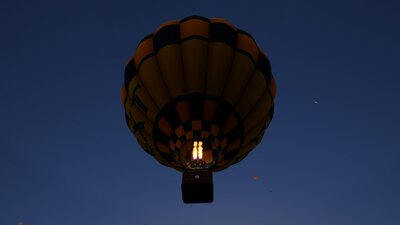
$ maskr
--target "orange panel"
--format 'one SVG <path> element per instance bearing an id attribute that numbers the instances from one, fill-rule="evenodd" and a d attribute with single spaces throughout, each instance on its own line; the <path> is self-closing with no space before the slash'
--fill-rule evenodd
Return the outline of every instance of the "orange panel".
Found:
<path id="1" fill-rule="evenodd" d="M 238 124 L 236 118 L 233 114 L 230 114 L 230 115 L 225 122 L 223 126 L 223 130 L 226 135 L 229 132 Z"/>
<path id="2" fill-rule="evenodd" d="M 232 66 L 227 81 L 226 79 L 226 84 L 223 95 L 223 99 L 234 105 L 240 97 L 240 96 L 252 74 L 254 73 L 255 67 L 254 63 L 250 59 L 250 57 L 246 55 L 239 52 L 236 52 Z"/>
<path id="3" fill-rule="evenodd" d="M 258 61 L 259 50 L 256 44 L 252 38 L 247 35 L 242 33 L 238 33 L 238 35 L 237 48 L 243 50 L 248 53 L 250 54 L 253 59 L 254 63 Z"/>
<path id="4" fill-rule="evenodd" d="M 141 81 L 143 85 L 143 89 L 145 89 L 151 96 L 151 97 L 160 109 L 167 103 L 169 102 L 171 98 L 168 90 L 162 78 L 162 75 L 157 62 L 156 57 L 153 56 L 146 59 L 138 70 L 138 76 Z"/>
<path id="5" fill-rule="evenodd" d="M 182 102 L 178 102 L 175 106 L 176 112 L 177 112 L 181 122 L 189 121 L 191 119 L 189 105 L 187 101 L 180 101 Z"/>
<path id="6" fill-rule="evenodd" d="M 238 112 L 244 117 L 257 103 L 257 102 L 266 91 L 266 84 L 265 79 L 262 73 L 257 70 L 255 70 L 249 81 L 245 90 L 243 91 L 238 100 L 235 107 Z"/>
<path id="7" fill-rule="evenodd" d="M 139 69 L 138 67 L 143 58 L 150 54 L 154 52 L 153 39 L 151 36 L 150 38 L 149 38 L 145 40 L 141 43 L 140 44 L 136 50 L 134 57 L 135 63 L 136 68 Z"/>
<path id="8" fill-rule="evenodd" d="M 179 139 L 181 137 L 184 136 L 184 131 L 183 126 L 179 126 L 175 131 L 176 134 Z"/>
<path id="9" fill-rule="evenodd" d="M 206 78 L 208 54 L 208 42 L 203 40 L 195 39 L 191 39 L 186 41 L 181 44 L 183 60 L 183 64 L 186 84 L 188 93 L 203 92 L 205 88 L 206 82 Z"/>
<path id="10" fill-rule="evenodd" d="M 190 19 L 180 24 L 180 34 L 181 40 L 182 40 L 191 36 L 197 35 L 195 36 L 201 36 L 205 38 L 208 38 L 209 36 L 209 23 L 203 20 L 194 19 Z"/>
<path id="11" fill-rule="evenodd" d="M 167 136 L 170 136 L 171 135 L 173 131 L 170 125 L 164 117 L 163 117 L 159 120 L 158 127 L 159 128 L 164 132 Z"/>
<path id="12" fill-rule="evenodd" d="M 235 53 L 234 49 L 230 46 L 224 43 L 218 42 L 210 42 L 209 46 L 207 67 L 206 82 L 206 94 L 210 94 L 220 97 L 225 86 L 226 80 L 230 78 L 228 77 L 234 59 Z"/>
<path id="13" fill-rule="evenodd" d="M 159 67 L 164 81 L 172 98 L 182 95 L 186 93 L 185 77 L 184 77 L 182 56 L 182 52 L 181 48 L 179 44 L 171 44 L 164 47 L 159 51 L 157 52 L 156 56 Z"/>
<path id="14" fill-rule="evenodd" d="M 198 131 L 202 130 L 202 124 L 200 120 L 194 120 L 196 121 L 192 121 L 192 129 L 193 131 L 197 130 Z"/>
<path id="15" fill-rule="evenodd" d="M 204 103 L 204 109 L 203 116 L 203 120 L 208 121 L 213 121 L 214 116 L 218 105 L 215 101 L 205 100 Z"/>
<path id="16" fill-rule="evenodd" d="M 245 128 L 245 132 L 252 128 L 257 124 L 261 122 L 262 119 L 269 115 L 269 110 L 271 109 L 272 105 L 272 100 L 270 95 L 265 92 L 263 96 L 259 99 L 257 103 L 249 112 L 243 119 L 243 123 Z"/>
<path id="17" fill-rule="evenodd" d="M 238 148 L 239 147 L 241 143 L 240 139 L 237 139 L 231 143 L 228 147 L 227 150 L 230 151 Z"/>

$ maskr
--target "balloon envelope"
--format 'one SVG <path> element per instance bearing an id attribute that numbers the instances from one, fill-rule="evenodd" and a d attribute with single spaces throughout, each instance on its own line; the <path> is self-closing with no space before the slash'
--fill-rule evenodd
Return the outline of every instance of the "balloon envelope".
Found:
<path id="1" fill-rule="evenodd" d="M 198 16 L 192 16 L 184 19 L 166 22 L 140 42 L 135 53 L 126 66 L 125 71 L 125 83 L 122 89 L 122 98 L 124 105 L 127 124 L 143 149 L 162 164 L 180 171 L 202 169 L 220 171 L 242 160 L 261 140 L 273 116 L 276 87 L 268 58 L 259 48 L 252 36 L 223 19 L 210 19 Z"/>

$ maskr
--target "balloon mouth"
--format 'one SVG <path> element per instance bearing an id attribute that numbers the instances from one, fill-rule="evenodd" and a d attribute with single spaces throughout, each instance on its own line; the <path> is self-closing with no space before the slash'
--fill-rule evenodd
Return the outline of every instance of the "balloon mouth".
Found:
<path id="1" fill-rule="evenodd" d="M 209 169 L 214 170 L 221 168 L 230 163 L 230 160 L 236 156 L 243 142 L 243 138 L 244 130 L 240 115 L 236 111 L 230 104 L 214 96 L 198 93 L 194 93 L 178 97 L 163 107 L 155 120 L 153 128 L 154 145 L 159 152 L 161 157 L 175 168 L 182 171 L 187 170 Z"/>
<path id="2" fill-rule="evenodd" d="M 203 169 L 207 169 L 213 166 L 215 162 L 214 157 L 210 154 L 204 154 L 204 152 L 208 153 L 208 151 L 203 151 L 208 149 L 205 149 L 205 142 L 202 140 L 194 140 L 192 146 L 191 154 L 187 154 L 188 156 L 191 155 L 190 159 L 188 159 L 186 165 L 187 169 L 196 169 L 194 170 Z"/>

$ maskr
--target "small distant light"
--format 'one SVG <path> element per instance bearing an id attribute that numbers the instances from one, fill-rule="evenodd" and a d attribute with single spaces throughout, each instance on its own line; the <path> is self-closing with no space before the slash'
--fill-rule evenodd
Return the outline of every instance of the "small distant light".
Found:
<path id="1" fill-rule="evenodd" d="M 256 175 L 257 176 L 253 176 L 253 180 L 257 181 L 261 178 L 260 177 Z"/>
<path id="2" fill-rule="evenodd" d="M 314 104 L 319 104 L 319 101 L 318 100 L 314 100 Z"/>

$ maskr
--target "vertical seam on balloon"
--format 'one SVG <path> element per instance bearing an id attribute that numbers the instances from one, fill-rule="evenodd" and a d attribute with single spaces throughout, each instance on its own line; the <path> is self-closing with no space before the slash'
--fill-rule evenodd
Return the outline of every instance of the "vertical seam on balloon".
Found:
<path id="1" fill-rule="evenodd" d="M 179 44 L 180 53 L 180 57 L 182 68 L 181 67 L 182 73 L 182 80 L 184 85 L 183 86 L 184 90 L 182 91 L 184 91 L 183 95 L 186 95 L 188 92 L 186 77 L 185 70 L 184 71 L 184 66 L 183 51 L 182 44 L 183 43 Z"/>
<path id="2" fill-rule="evenodd" d="M 131 112 L 128 113 L 126 109 L 126 106 L 125 109 L 125 114 L 128 115 L 129 119 L 132 121 L 133 125 L 133 126 L 138 123 L 131 114 Z M 151 153 L 147 152 L 154 157 L 155 156 L 153 152 L 153 149 L 149 149 L 151 150 Z M 148 134 L 153 140 L 154 138 L 152 134 L 145 133 Z M 129 102 L 131 103 L 133 100 L 128 96 L 127 98 L 131 99 L 130 100 Z M 151 121 L 147 116 L 145 113 L 145 117 L 147 117 L 147 118 L 151 123 Z M 135 132 L 132 129 L 132 133 L 136 136 Z M 128 122 L 128 126 L 129 128 L 129 124 Z M 140 145 L 142 144 L 140 143 L 139 143 Z M 133 105 L 132 103 L 131 106 Z M 147 144 L 147 141 L 146 142 Z"/>
<path id="3" fill-rule="evenodd" d="M 144 113 L 142 110 L 138 110 L 141 111 L 143 113 L 144 117 L 148 118 L 147 119 L 151 124 L 152 125 L 154 126 L 154 121 L 150 120 L 152 119 L 146 114 L 148 113 Z M 132 98 L 128 97 L 130 100 L 130 102 L 133 102 L 134 100 Z M 131 107 L 136 104 L 132 103 L 134 104 L 131 103 L 131 106 L 128 107 Z M 152 134 L 151 136 L 153 136 Z"/>
<path id="4" fill-rule="evenodd" d="M 232 68 L 233 63 L 235 58 L 235 54 L 236 52 L 234 48 L 233 51 L 234 49 L 233 56 L 232 58 L 231 56 L 231 60 L 229 70 L 225 77 L 224 84 L 223 88 L 222 89 L 221 93 L 219 97 L 222 99 L 225 93 L 225 92 L 227 85 L 228 82 L 225 82 L 228 80 L 228 76 L 230 75 Z"/>
<path id="5" fill-rule="evenodd" d="M 156 107 L 157 111 L 160 111 L 160 109 L 158 105 L 156 103 L 153 96 L 149 93 L 147 92 L 147 88 L 142 81 L 138 70 L 137 78 L 138 76 L 138 84 L 142 85 L 143 87 L 142 91 L 146 93 L 143 94 L 146 94 L 151 100 L 154 106 Z M 154 121 L 151 120 L 147 114 L 147 113 L 145 114 L 148 119 L 153 122 L 153 127 L 154 125 Z"/>
<path id="6" fill-rule="evenodd" d="M 246 82 L 246 84 L 241 92 L 239 96 L 243 96 L 243 94 L 247 89 L 248 85 L 249 87 L 250 80 L 251 80 L 254 75 L 255 77 L 256 71 L 255 73 L 256 69 L 255 66 L 252 71 L 250 76 L 248 78 Z M 233 106 L 236 110 L 236 108 L 241 99 L 241 97 L 239 97 L 234 104 Z M 244 116 L 242 119 L 243 121 Z"/>
<path id="7" fill-rule="evenodd" d="M 253 106 L 253 107 L 250 108 L 250 110 L 248 110 L 248 112 L 243 116 L 242 121 L 244 121 L 248 116 L 259 103 L 263 99 L 264 95 L 268 94 L 271 99 L 271 103 L 274 103 L 273 102 L 273 100 L 271 95 L 269 95 L 268 90 L 265 90 L 258 100 L 257 101 Z M 268 111 L 268 116 L 269 114 L 269 109 Z M 272 106 L 272 104 L 271 105 L 270 109 Z"/>
<path id="8" fill-rule="evenodd" d="M 185 57 L 183 57 L 182 38 L 180 34 L 180 39 L 181 43 L 179 44 L 180 50 L 181 55 L 180 53 L 181 60 L 180 58 L 182 65 L 182 69 L 181 67 L 182 71 L 183 77 L 182 76 L 184 87 L 184 94 L 185 96 L 188 92 L 188 90 L 186 78 L 186 73 L 184 67 L 185 69 L 185 62 L 183 58 Z M 181 20 L 179 23 L 179 32 L 181 29 Z"/>
<path id="9" fill-rule="evenodd" d="M 171 101 L 171 93 L 167 85 L 166 84 L 164 77 L 164 74 L 161 69 L 160 65 L 158 61 L 158 57 L 156 52 L 154 55 L 156 60 L 155 60 L 158 67 L 159 72 L 160 70 L 161 78 L 162 82 L 165 88 L 166 89 L 169 96 L 169 101 Z M 153 46 L 155 45 L 154 38 L 152 39 L 153 45 Z"/>
<path id="10" fill-rule="evenodd" d="M 209 47 L 210 49 L 210 22 L 208 22 L 209 30 L 209 35 L 207 43 L 207 59 L 205 63 L 205 70 L 204 68 L 205 74 L 203 74 L 204 78 L 202 79 L 204 79 L 204 83 L 203 90 L 200 92 L 205 93 L 207 89 L 207 78 L 208 64 L 208 60 L 210 51 Z M 203 104 L 203 111 L 204 109 L 204 102 Z"/>
<path id="11" fill-rule="evenodd" d="M 131 104 L 132 105 L 133 100 L 134 96 L 131 96 L 131 93 L 129 93 L 129 85 L 132 81 L 135 76 L 137 76 L 138 81 L 138 85 L 142 85 L 143 87 L 142 91 L 148 96 L 149 96 L 154 106 L 156 106 L 156 108 L 159 112 L 160 110 L 157 105 L 154 101 L 154 98 L 148 93 L 146 88 L 142 81 L 140 76 L 139 75 L 139 71 L 137 68 L 136 73 L 130 80 L 128 84 L 125 83 L 125 84 L 127 87 L 126 92 L 127 90 L 127 97 L 126 97 L 124 105 L 124 106 L 126 110 L 126 103 L 128 102 L 128 98 L 131 100 L 129 101 Z M 148 113 L 144 113 L 144 115 L 152 124 L 154 127 L 154 121 L 152 121 L 150 117 L 146 114 Z M 136 123 L 135 120 L 134 123 Z M 133 57 L 132 58 L 133 60 Z"/>
<path id="12" fill-rule="evenodd" d="M 270 119 L 269 121 L 270 114 L 269 116 L 269 114 L 265 116 L 259 121 L 265 121 L 265 124 L 267 124 L 264 130 L 269 126 Z M 245 136 L 249 133 L 259 125 L 257 122 L 255 125 L 248 129 L 248 130 L 245 134 L 244 132 L 244 136 Z M 243 142 L 243 146 L 247 145 L 249 143 L 253 140 L 254 140 L 254 137 L 247 142 Z M 262 132 L 262 127 L 261 130 Z"/>

